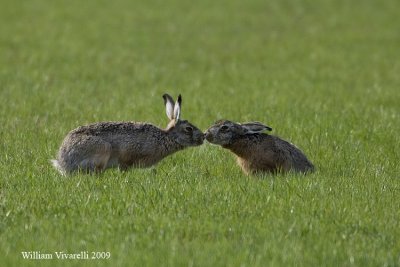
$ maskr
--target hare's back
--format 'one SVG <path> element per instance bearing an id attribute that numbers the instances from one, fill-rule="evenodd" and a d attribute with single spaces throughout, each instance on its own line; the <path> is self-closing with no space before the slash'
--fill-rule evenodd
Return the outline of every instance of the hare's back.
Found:
<path id="1" fill-rule="evenodd" d="M 300 171 L 304 171 L 313 170 L 314 168 L 313 164 L 309 161 L 305 154 L 297 147 L 293 144 L 278 137 L 275 137 L 275 141 L 278 147 L 286 154 L 288 159 L 290 159 L 292 167 L 297 170 Z"/>
<path id="2" fill-rule="evenodd" d="M 151 136 L 161 131 L 155 126 L 151 124 L 138 122 L 101 122 L 97 123 L 81 126 L 71 131 L 66 137 L 64 141 L 68 141 L 79 140 L 83 137 L 87 137 L 92 136 L 99 137 L 103 140 L 108 142 L 116 139 L 117 137 L 125 139 L 125 138 L 130 139 L 135 137 L 146 136 Z"/>
<path id="3" fill-rule="evenodd" d="M 109 135 L 128 134 L 144 132 L 149 132 L 159 129 L 153 125 L 148 123 L 134 122 L 98 122 L 100 123 L 95 123 L 79 127 L 73 130 L 68 134 L 73 135 L 83 135 L 100 136 Z"/>

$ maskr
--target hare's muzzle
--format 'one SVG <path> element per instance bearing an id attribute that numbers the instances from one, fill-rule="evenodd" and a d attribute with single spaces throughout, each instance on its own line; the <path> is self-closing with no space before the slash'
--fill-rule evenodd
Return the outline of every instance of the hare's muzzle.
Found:
<path id="1" fill-rule="evenodd" d="M 204 135 L 206 140 L 210 142 L 214 141 L 213 140 L 213 136 L 208 130 Z"/>
<path id="2" fill-rule="evenodd" d="M 205 134 L 202 133 L 196 137 L 197 143 L 197 145 L 202 145 L 204 141 L 205 137 Z"/>

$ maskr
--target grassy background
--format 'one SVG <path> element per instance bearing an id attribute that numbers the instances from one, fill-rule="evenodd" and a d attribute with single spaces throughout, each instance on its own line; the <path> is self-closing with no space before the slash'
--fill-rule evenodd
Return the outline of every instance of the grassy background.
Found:
<path id="1" fill-rule="evenodd" d="M 400 63 L 399 2 L 395 0 L 371 1 L 257 1 L 123 1 L 22 1 L 0 0 L 0 261 L 3 266 L 74 264 L 126 266 L 400 266 L 400 194 L 399 165 Z M 161 96 L 164 92 L 183 95 L 183 115 L 203 130 L 220 118 L 240 121 L 259 120 L 271 126 L 276 134 L 291 141 L 303 149 L 319 170 L 308 176 L 295 175 L 255 177 L 245 177 L 236 165 L 232 155 L 218 147 L 207 144 L 175 154 L 160 163 L 155 174 L 148 170 L 134 170 L 123 173 L 112 169 L 99 176 L 62 177 L 49 165 L 66 133 L 77 126 L 95 121 L 122 120 L 149 121 L 160 126 L 168 124 Z M 59 251 L 78 252 L 82 250 L 112 252 L 111 260 L 85 261 L 32 261 L 22 259 L 21 251 L 40 251 L 45 254 Z"/>

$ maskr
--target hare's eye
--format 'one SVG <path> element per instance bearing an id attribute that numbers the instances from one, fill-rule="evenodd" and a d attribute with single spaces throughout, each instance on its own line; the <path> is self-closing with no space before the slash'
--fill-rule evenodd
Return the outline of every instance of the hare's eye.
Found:
<path id="1" fill-rule="evenodd" d="M 193 128 L 189 126 L 188 126 L 185 128 L 187 132 L 192 132 L 193 130 Z"/>
<path id="2" fill-rule="evenodd" d="M 228 126 L 224 125 L 220 128 L 223 132 L 224 131 L 228 130 Z"/>

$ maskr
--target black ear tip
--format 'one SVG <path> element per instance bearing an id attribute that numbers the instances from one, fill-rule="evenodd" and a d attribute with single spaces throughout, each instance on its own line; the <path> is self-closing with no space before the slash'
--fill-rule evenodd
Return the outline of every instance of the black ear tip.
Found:
<path id="1" fill-rule="evenodd" d="M 165 104 L 167 103 L 167 94 L 165 94 L 162 96 Z"/>
<path id="2" fill-rule="evenodd" d="M 180 93 L 178 97 L 178 102 L 181 103 L 182 102 L 182 98 Z"/>
<path id="3" fill-rule="evenodd" d="M 266 130 L 268 131 L 272 131 L 272 128 L 267 126 Z"/>

